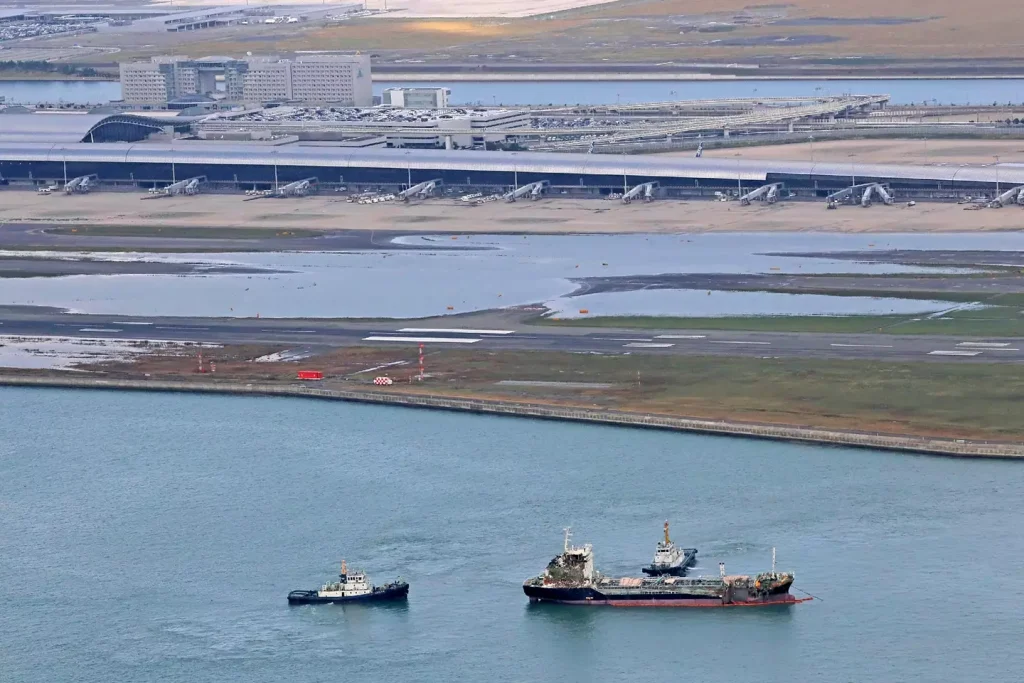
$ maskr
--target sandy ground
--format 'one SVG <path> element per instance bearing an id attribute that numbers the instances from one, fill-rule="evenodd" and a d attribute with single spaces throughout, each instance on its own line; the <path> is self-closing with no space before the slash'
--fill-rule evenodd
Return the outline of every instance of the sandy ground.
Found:
<path id="1" fill-rule="evenodd" d="M 365 7 L 370 10 L 387 10 L 387 16 L 405 17 L 436 17 L 453 18 L 476 17 L 525 17 L 614 2 L 616 0 L 479 0 L 469 3 L 460 3 L 453 0 L 366 0 Z M 154 3 L 155 5 L 194 6 L 209 6 L 208 0 L 172 0 L 172 2 Z M 311 5 L 310 0 L 274 0 L 273 5 Z M 246 0 L 221 0 L 216 4 L 226 6 L 251 4 Z M 338 5 L 352 4 L 350 0 L 339 0 Z M 258 2 L 252 5 L 271 3 Z"/>
<path id="2" fill-rule="evenodd" d="M 855 206 L 827 212 L 822 202 L 782 202 L 773 206 L 759 204 L 743 207 L 731 202 L 662 200 L 650 204 L 636 203 L 627 206 L 615 201 L 550 198 L 534 202 L 495 202 L 474 207 L 439 199 L 419 203 L 359 205 L 324 197 L 246 201 L 236 195 L 208 195 L 140 201 L 135 194 L 97 192 L 86 196 L 42 195 L 25 191 L 0 191 L 0 223 L 37 223 L 41 226 L 96 225 L 218 227 L 331 230 L 335 229 L 441 233 L 467 232 L 476 233 L 649 233 L 791 231 L 860 232 L 951 232 L 1017 230 L 1024 227 L 1024 213 L 1016 208 L 965 211 L 963 205 L 920 202 L 916 207 L 877 205 L 867 209 Z"/>
<path id="3" fill-rule="evenodd" d="M 915 140 L 861 139 L 761 146 L 745 148 L 708 149 L 703 153 L 709 157 L 737 157 L 747 159 L 805 161 L 815 160 L 822 161 L 864 163 L 891 163 L 898 159 L 899 163 L 936 164 L 994 164 L 997 156 L 1000 162 L 1024 163 L 1024 140 Z M 671 156 L 693 157 L 692 151 L 670 153 Z"/>

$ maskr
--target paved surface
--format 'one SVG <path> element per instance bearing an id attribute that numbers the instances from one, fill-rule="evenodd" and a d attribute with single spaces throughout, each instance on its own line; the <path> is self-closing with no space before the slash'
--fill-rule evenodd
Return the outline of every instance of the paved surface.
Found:
<path id="1" fill-rule="evenodd" d="M 988 339 L 905 335 L 774 333 L 718 331 L 697 332 L 648 330 L 635 332 L 542 328 L 511 324 L 501 329 L 491 329 L 462 320 L 447 320 L 441 323 L 387 321 L 367 323 L 335 321 L 240 319 L 168 318 L 67 314 L 51 309 L 24 307 L 0 308 L 0 336 L 55 336 L 89 338 L 192 341 L 225 344 L 256 343 L 278 345 L 286 349 L 360 345 L 369 346 L 427 345 L 436 348 L 480 348 L 492 350 L 538 350 L 616 354 L 628 353 L 736 356 L 770 358 L 869 359 L 893 361 L 1024 362 L 1024 339 L 1000 338 Z"/>

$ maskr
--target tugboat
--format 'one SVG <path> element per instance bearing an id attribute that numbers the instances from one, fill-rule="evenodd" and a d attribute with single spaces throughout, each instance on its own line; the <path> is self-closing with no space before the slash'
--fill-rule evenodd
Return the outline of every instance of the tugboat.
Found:
<path id="1" fill-rule="evenodd" d="M 724 562 L 719 564 L 720 575 L 686 578 L 661 576 L 645 578 L 613 578 L 604 576 L 594 568 L 592 545 L 574 546 L 570 544 L 570 530 L 566 529 L 563 552 L 552 560 L 542 574 L 524 582 L 523 589 L 530 601 L 578 605 L 601 605 L 621 607 L 711 607 L 792 605 L 812 599 L 798 598 L 789 592 L 794 580 L 794 573 L 776 571 L 774 548 L 771 570 L 754 575 L 726 575 Z"/>
<path id="2" fill-rule="evenodd" d="M 651 564 L 642 568 L 643 573 L 652 576 L 668 575 L 677 576 L 684 576 L 688 568 L 695 564 L 697 551 L 693 548 L 679 549 L 671 540 L 669 534 L 669 524 L 667 520 L 664 524 L 664 540 L 658 543 L 655 555 Z"/>
<path id="3" fill-rule="evenodd" d="M 406 600 L 410 585 L 400 579 L 381 586 L 371 586 L 365 572 L 359 571 L 348 572 L 346 561 L 342 560 L 339 581 L 326 583 L 319 590 L 295 590 L 288 594 L 288 604 L 316 604 Z"/>

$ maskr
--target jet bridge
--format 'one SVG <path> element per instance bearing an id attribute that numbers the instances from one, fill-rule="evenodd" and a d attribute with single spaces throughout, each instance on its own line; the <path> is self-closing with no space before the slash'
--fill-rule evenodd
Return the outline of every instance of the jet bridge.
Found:
<path id="1" fill-rule="evenodd" d="M 642 197 L 645 202 L 649 202 L 653 201 L 655 192 L 659 186 L 659 182 L 655 181 L 637 185 L 631 189 L 622 196 L 622 202 L 628 205 L 635 199 Z"/>
<path id="2" fill-rule="evenodd" d="M 277 197 L 283 197 L 306 196 L 314 187 L 318 181 L 317 177 L 312 177 L 289 183 L 279 187 L 276 192 Z"/>
<path id="3" fill-rule="evenodd" d="M 996 196 L 987 206 L 990 208 L 1001 208 L 1011 203 L 1016 203 L 1019 205 L 1024 205 L 1024 186 L 1016 186 Z"/>
<path id="4" fill-rule="evenodd" d="M 783 183 L 773 183 L 760 186 L 754 190 L 743 195 L 739 199 L 740 203 L 745 206 L 749 205 L 751 201 L 762 200 L 770 204 L 774 204 L 778 200 L 780 191 L 784 185 Z"/>
<path id="5" fill-rule="evenodd" d="M 201 183 L 206 182 L 206 176 L 198 176 L 191 178 L 185 179 L 171 184 L 163 188 L 150 191 L 154 197 L 163 197 L 183 195 L 195 195 L 199 193 Z"/>
<path id="6" fill-rule="evenodd" d="M 98 181 L 98 174 L 91 174 L 73 178 L 64 185 L 64 192 L 67 194 L 79 193 L 84 194 L 90 192 L 92 188 Z"/>
<path id="7" fill-rule="evenodd" d="M 426 181 L 410 187 L 405 190 L 398 193 L 397 196 L 401 201 L 408 202 L 410 198 L 425 198 L 432 195 L 434 192 L 442 183 L 442 179 L 435 179 Z"/>
<path id="8" fill-rule="evenodd" d="M 895 202 L 891 191 L 886 184 L 873 182 L 853 185 L 838 191 L 827 196 L 826 201 L 827 208 L 836 208 L 840 201 L 847 202 L 858 201 L 865 208 L 871 206 L 873 196 L 877 195 L 886 205 L 891 205 Z M 859 196 L 859 200 L 854 199 Z"/>
<path id="9" fill-rule="evenodd" d="M 504 199 L 509 202 L 514 202 L 520 198 L 528 195 L 532 201 L 540 198 L 545 190 L 550 186 L 549 180 L 540 180 L 517 188 L 505 194 Z"/>

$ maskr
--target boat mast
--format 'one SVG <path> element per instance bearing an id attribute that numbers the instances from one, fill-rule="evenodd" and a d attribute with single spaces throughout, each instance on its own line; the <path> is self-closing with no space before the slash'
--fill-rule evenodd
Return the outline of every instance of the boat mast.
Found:
<path id="1" fill-rule="evenodd" d="M 671 543 L 669 533 L 669 521 L 666 520 L 664 524 L 664 541 L 665 545 L 669 545 Z"/>
<path id="2" fill-rule="evenodd" d="M 570 547 L 571 531 L 571 527 L 565 527 L 564 530 L 564 552 L 568 554 Z"/>
<path id="3" fill-rule="evenodd" d="M 772 574 L 776 574 L 776 549 L 774 546 L 772 549 Z"/>
<path id="4" fill-rule="evenodd" d="M 347 576 L 347 572 L 346 561 L 343 559 L 341 562 L 341 569 L 340 574 L 343 578 Z"/>

